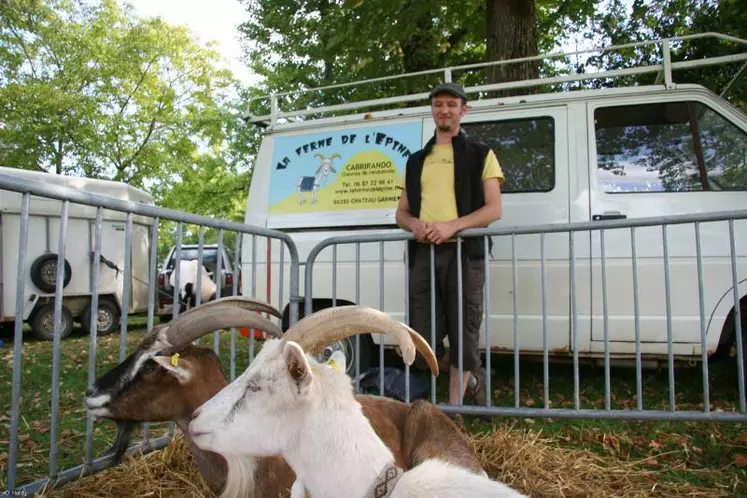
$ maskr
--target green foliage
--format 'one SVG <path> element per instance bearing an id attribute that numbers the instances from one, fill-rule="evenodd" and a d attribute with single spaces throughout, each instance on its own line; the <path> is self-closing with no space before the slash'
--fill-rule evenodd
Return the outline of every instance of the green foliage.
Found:
<path id="1" fill-rule="evenodd" d="M 210 216 L 240 220 L 249 186 L 255 134 L 240 118 L 240 88 L 229 71 L 218 68 L 219 54 L 210 46 L 200 46 L 184 27 L 170 26 L 158 18 L 138 19 L 128 5 L 121 7 L 113 0 L 94 2 L 64 0 L 42 1 L 12 0 L 4 7 L 0 25 L 0 125 L 0 163 L 8 166 L 121 181 L 151 192 L 159 205 Z M 166 224 L 162 236 L 171 244 Z"/>

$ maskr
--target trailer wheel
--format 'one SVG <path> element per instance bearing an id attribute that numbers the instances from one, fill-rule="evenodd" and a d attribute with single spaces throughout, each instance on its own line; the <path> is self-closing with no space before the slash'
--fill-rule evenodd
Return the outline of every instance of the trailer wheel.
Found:
<path id="1" fill-rule="evenodd" d="M 30 277 L 35 286 L 44 292 L 51 293 L 55 292 L 56 282 L 58 254 L 52 253 L 47 253 L 37 258 L 32 264 L 30 270 Z M 72 272 L 71 266 L 67 260 L 65 260 L 64 276 L 63 283 L 63 288 L 69 284 L 71 278 Z"/>
<path id="2" fill-rule="evenodd" d="M 54 340 L 54 304 L 50 303 L 40 306 L 34 313 L 31 319 L 31 330 L 34 336 L 42 340 Z M 72 332 L 73 324 L 73 318 L 71 313 L 65 305 L 62 305 L 60 336 L 61 339 L 65 338 Z"/>
<path id="3" fill-rule="evenodd" d="M 120 313 L 118 307 L 109 299 L 99 300 L 98 306 L 97 327 L 97 335 L 101 336 L 110 334 L 116 330 L 120 320 Z M 90 303 L 84 309 L 80 318 L 81 324 L 85 333 L 90 333 L 90 319 L 91 307 Z"/>

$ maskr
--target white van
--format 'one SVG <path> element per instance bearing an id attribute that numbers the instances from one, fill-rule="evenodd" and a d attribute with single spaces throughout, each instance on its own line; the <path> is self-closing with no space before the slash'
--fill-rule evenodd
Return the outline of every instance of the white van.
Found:
<path id="1" fill-rule="evenodd" d="M 62 202 L 53 199 L 31 196 L 29 206 L 28 238 L 26 250 L 27 273 L 24 288 L 23 320 L 29 322 L 33 333 L 37 338 L 49 340 L 53 338 L 54 299 L 55 292 L 61 210 Z M 61 337 L 67 336 L 72 330 L 74 320 L 80 320 L 86 333 L 90 328 L 90 307 L 93 288 L 93 259 L 97 208 L 70 202 L 69 206 L 65 255 L 65 273 L 63 293 Z M 124 288 L 126 213 L 104 209 L 102 213 L 101 255 L 98 287 L 99 297 L 97 331 L 99 335 L 111 333 L 118 327 L 122 311 L 122 295 Z M 1 322 L 11 322 L 15 320 L 22 194 L 7 190 L 0 190 L 0 279 L 2 283 L 0 303 Z M 131 275 L 128 314 L 147 312 L 152 218 L 133 216 L 132 232 Z M 149 205 L 154 205 L 152 195 L 121 182 L 64 176 L 5 167 L 0 167 L 0 173 L 32 181 L 78 189 Z"/>
<path id="2" fill-rule="evenodd" d="M 503 217 L 491 227 L 516 227 L 747 209 L 747 115 L 699 84 L 672 84 L 671 67 L 665 66 L 657 85 L 546 93 L 499 99 L 479 99 L 477 88 L 465 88 L 473 98 L 462 126 L 465 133 L 492 146 L 507 176 L 503 189 Z M 423 94 L 249 118 L 266 127 L 255 165 L 246 210 L 245 223 L 289 232 L 304 262 L 310 249 L 327 237 L 351 234 L 385 234 L 401 231 L 395 224 L 395 211 L 407 156 L 422 147 L 435 131 L 425 90 Z M 630 228 L 605 231 L 607 323 L 611 358 L 624 361 L 635 356 L 635 306 L 643 360 L 666 361 L 668 337 L 662 227 L 635 228 L 638 298 L 635 302 Z M 325 248 L 314 264 L 313 296 L 315 310 L 337 302 L 374 306 L 401 320 L 405 320 L 405 242 L 388 242 L 382 247 L 378 242 L 360 245 L 360 288 L 356 284 L 356 245 L 337 247 L 335 271 L 332 267 L 333 251 Z M 696 361 L 701 359 L 701 320 L 694 224 L 667 227 L 674 358 Z M 727 319 L 733 307 L 728 221 L 699 225 L 703 267 L 703 311 L 708 353 L 733 340 L 733 326 Z M 577 349 L 581 358 L 603 358 L 605 331 L 599 230 L 574 235 Z M 547 347 L 553 356 L 573 353 L 569 234 L 545 234 Z M 540 235 L 516 236 L 518 346 L 522 353 L 538 354 L 544 350 Z M 490 263 L 490 348 L 498 353 L 515 350 L 511 237 L 495 236 Z M 273 246 L 268 267 L 265 241 L 258 238 L 257 296 L 278 304 L 278 246 Z M 747 219 L 734 222 L 741 303 L 744 309 L 747 293 Z M 422 102 L 420 107 L 401 108 L 300 120 L 295 117 L 415 100 Z M 378 335 L 362 343 L 362 371 Z M 251 262 L 252 238 L 243 240 L 243 265 Z M 249 279 L 244 278 L 242 292 L 250 295 Z M 261 281 L 270 267 L 269 286 Z M 704 65 L 719 62 L 705 59 L 693 62 Z M 288 289 L 289 272 L 286 267 L 284 289 Z M 747 51 L 733 59 L 747 61 Z M 650 72 L 661 71 L 661 66 L 650 66 Z M 606 78 L 603 72 L 586 78 Z M 446 80 L 455 68 L 445 70 Z"/>

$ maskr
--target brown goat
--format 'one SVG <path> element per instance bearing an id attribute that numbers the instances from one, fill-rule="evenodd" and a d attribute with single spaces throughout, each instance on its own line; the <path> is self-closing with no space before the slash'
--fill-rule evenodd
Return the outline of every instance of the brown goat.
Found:
<path id="1" fill-rule="evenodd" d="M 172 322 L 167 325 L 159 325 L 143 339 L 137 350 L 120 364 L 97 379 L 87 393 L 86 405 L 93 415 L 114 420 L 118 425 L 119 434 L 113 450 L 116 459 L 121 458 L 129 443 L 129 436 L 137 422 L 151 422 L 174 421 L 189 443 L 195 463 L 204 479 L 215 493 L 220 492 L 225 487 L 228 466 L 221 455 L 199 449 L 191 442 L 187 428 L 194 411 L 228 384 L 229 380 L 222 370 L 218 358 L 212 350 L 189 344 L 184 345 L 177 351 L 166 349 L 159 350 L 162 354 L 148 355 L 155 350 L 163 329 L 182 325 Z M 357 395 L 364 413 L 379 436 L 395 455 L 396 464 L 404 468 L 410 468 L 429 458 L 439 458 L 467 468 L 477 473 L 484 473 L 469 442 L 453 421 L 428 402 L 420 401 L 411 405 L 384 397 L 365 395 Z M 296 476 L 284 459 L 278 457 L 258 458 L 248 481 L 252 483 L 240 498 L 257 497 L 288 497 Z M 264 329 L 270 326 L 263 322 L 248 325 Z M 218 301 L 236 301 L 235 297 Z M 221 313 L 245 311 L 233 309 Z M 195 308 L 188 313 L 195 313 L 201 308 Z M 170 356 L 177 352 L 179 357 Z"/>

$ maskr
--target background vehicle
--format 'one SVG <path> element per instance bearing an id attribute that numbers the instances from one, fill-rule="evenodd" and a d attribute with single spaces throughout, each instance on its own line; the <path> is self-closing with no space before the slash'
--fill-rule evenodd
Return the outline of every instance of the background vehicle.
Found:
<path id="1" fill-rule="evenodd" d="M 634 67 L 631 71 L 658 73 L 656 83 L 481 99 L 476 88 L 465 88 L 474 99 L 463 123 L 463 131 L 494 148 L 508 180 L 502 188 L 503 216 L 493 227 L 518 227 L 738 210 L 747 207 L 747 115 L 702 85 L 673 83 L 671 64 Z M 579 357 L 603 362 L 607 330 L 611 358 L 620 364 L 635 358 L 635 333 L 639 332 L 641 355 L 649 366 L 668 359 L 668 308 L 661 226 L 635 229 L 636 278 L 634 282 L 632 238 L 630 228 L 605 231 L 606 288 L 602 279 L 601 243 L 599 230 L 575 233 L 573 240 L 575 274 L 571 272 L 569 233 L 546 234 L 543 250 L 539 234 L 516 237 L 517 309 L 515 313 L 511 237 L 495 237 L 490 262 L 490 349 L 505 352 L 514 351 L 514 318 L 518 324 L 521 354 L 542 354 L 546 330 L 549 354 L 564 357 L 574 352 L 574 331 Z M 423 102 L 419 107 L 381 109 L 388 100 L 342 104 L 329 109 L 299 109 L 248 118 L 265 127 L 247 202 L 245 223 L 289 232 L 297 246 L 301 262 L 322 239 L 345 234 L 386 234 L 400 231 L 394 219 L 406 158 L 435 134 L 431 112 L 424 94 L 396 96 L 397 104 L 408 101 Z M 699 224 L 702 265 L 702 297 L 699 291 L 697 248 L 693 224 L 668 227 L 672 348 L 675 358 L 694 362 L 702 359 L 701 322 L 705 322 L 707 354 L 726 350 L 734 341 L 732 281 L 728 222 Z M 313 293 L 315 311 L 336 301 L 378 307 L 398 319 L 405 320 L 406 285 L 405 243 L 361 243 L 358 262 L 355 244 L 337 247 L 335 272 L 332 268 L 332 249 L 323 250 L 315 262 Z M 270 275 L 270 291 L 257 297 L 276 300 L 279 248 L 276 243 L 267 254 L 266 240 L 258 240 L 254 249 L 251 237 L 244 237 L 242 261 L 251 261 L 252 250 L 260 256 L 257 273 Z M 734 221 L 737 269 L 740 279 L 737 292 L 744 307 L 747 294 L 747 220 Z M 705 58 L 687 62 L 691 67 L 721 64 L 723 60 Z M 580 76 L 589 79 L 616 78 L 616 74 L 602 72 Z M 541 254 L 544 250 L 546 294 L 543 298 Z M 747 51 L 733 57 L 732 62 L 747 61 Z M 569 291 L 575 278 L 575 304 Z M 383 338 L 378 333 L 370 338 L 376 344 Z M 459 68 L 447 68 L 445 79 Z M 325 160 L 332 164 L 325 174 Z"/>
<path id="2" fill-rule="evenodd" d="M 171 317 L 173 312 L 173 302 L 174 290 L 170 282 L 171 275 L 175 267 L 176 247 L 172 246 L 163 263 L 162 269 L 158 275 L 156 292 L 157 298 L 157 304 L 156 315 Z M 234 272 L 233 256 L 228 249 L 224 246 L 222 251 L 220 277 L 221 275 L 221 289 L 220 296 L 225 297 L 233 294 Z M 216 282 L 216 270 L 218 263 L 218 244 L 203 244 L 202 263 L 211 279 Z M 199 244 L 183 244 L 181 248 L 181 261 L 197 261 L 199 257 Z"/>
<path id="3" fill-rule="evenodd" d="M 26 260 L 29 269 L 24 287 L 25 305 L 22 318 L 30 323 L 33 334 L 40 339 L 52 340 L 53 336 L 54 299 L 57 268 L 61 205 L 60 201 L 32 196 L 29 207 L 28 242 L 26 248 Z M 77 319 L 88 332 L 93 282 L 92 277 L 96 208 L 71 203 L 69 207 L 65 253 L 65 275 L 63 293 L 61 337 L 69 335 Z M 120 212 L 103 210 L 100 271 L 98 284 L 99 302 L 97 331 L 100 336 L 117 330 L 122 312 L 123 272 L 125 265 L 125 229 L 126 215 Z M 22 194 L 0 189 L 0 279 L 2 283 L 0 303 L 0 322 L 15 321 L 16 303 L 16 281 L 18 269 Z M 148 304 L 149 260 L 152 219 L 134 215 L 132 229 L 131 276 L 128 314 L 147 312 Z M 148 193 L 119 182 L 72 177 L 3 167 L 1 173 L 33 181 L 85 190 L 145 204 L 153 205 L 153 197 Z"/>

